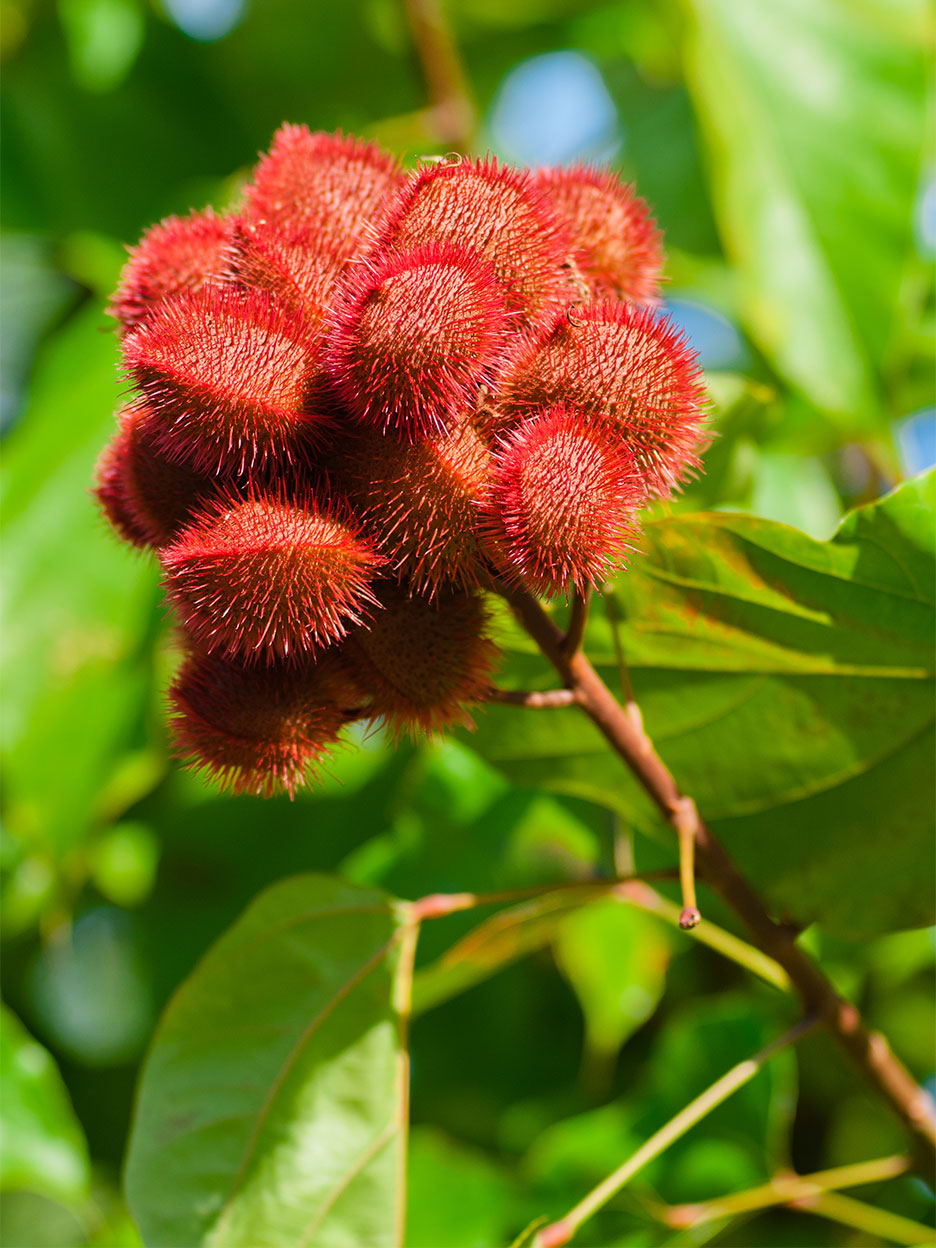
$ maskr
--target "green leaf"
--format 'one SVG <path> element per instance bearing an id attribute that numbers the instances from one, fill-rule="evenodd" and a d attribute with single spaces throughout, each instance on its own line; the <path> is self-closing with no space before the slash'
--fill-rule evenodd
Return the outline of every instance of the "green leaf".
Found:
<path id="1" fill-rule="evenodd" d="M 72 319 L 46 348 L 34 379 L 29 407 L 5 447 L 3 482 L 4 544 L 4 748 L 7 770 L 7 813 L 10 829 L 59 853 L 82 838 L 136 723 L 151 685 L 149 633 L 156 600 L 157 565 L 126 547 L 108 530 L 89 495 L 95 461 L 114 427 L 112 412 L 120 396 L 116 382 L 116 344 L 113 334 L 104 332 L 99 309 L 93 308 Z"/>
<path id="2" fill-rule="evenodd" d="M 0 1005 L 0 1082 L 3 1088 L 3 1129 L 0 1135 L 0 1188 L 6 1191 L 19 1189 L 67 1202 L 85 1197 L 89 1183 L 89 1162 L 86 1142 L 69 1100 L 67 1092 L 52 1057 L 26 1030 L 9 1010 Z"/>
<path id="3" fill-rule="evenodd" d="M 550 944 L 556 937 L 564 920 L 600 895 L 600 886 L 585 885 L 556 890 L 504 909 L 479 924 L 434 962 L 417 972 L 413 986 L 413 1013 L 423 1012 L 483 981 L 514 962 Z"/>
<path id="4" fill-rule="evenodd" d="M 818 919 L 842 935 L 858 936 L 932 921 L 932 663 L 935 477 L 932 473 L 849 515 L 831 540 L 823 543 L 782 525 L 745 516 L 714 514 L 669 518 L 646 525 L 645 552 L 617 582 L 614 597 L 622 617 L 620 639 L 647 729 L 670 768 L 741 865 L 777 909 L 806 924 Z M 517 782 L 576 794 L 611 807 L 645 832 L 659 832 L 660 821 L 649 800 L 589 722 L 575 709 L 533 713 L 492 706 L 480 722 L 473 745 Z M 597 603 L 589 630 L 587 650 L 608 683 L 619 688 L 612 629 Z M 523 688 L 550 680 L 544 662 L 514 633 L 510 676 Z"/>
<path id="5" fill-rule="evenodd" d="M 562 921 L 554 946 L 557 962 L 579 999 L 585 1017 L 587 1054 L 598 1064 L 613 1061 L 624 1042 L 652 1016 L 663 994 L 670 951 L 669 939 L 660 921 L 618 900 L 610 899 L 583 907 Z"/>
<path id="6" fill-rule="evenodd" d="M 780 372 L 819 406 L 853 427 L 875 419 L 877 376 L 897 317 L 901 278 L 912 244 L 912 215 L 925 128 L 921 125 L 927 82 L 925 42 L 888 16 L 888 3 L 851 4 L 850 0 L 773 0 L 769 3 L 740 4 L 735 0 L 684 0 L 688 30 L 685 45 L 686 77 L 708 147 L 715 210 L 726 250 L 741 271 L 747 324 Z M 910 4 L 921 30 L 925 25 L 925 0 Z"/>
<path id="7" fill-rule="evenodd" d="M 516 1186 L 507 1171 L 498 1167 L 480 1151 L 470 1149 L 436 1130 L 423 1127 L 413 1131 L 408 1154 L 408 1207 L 406 1248 L 484 1248 L 504 1242 L 514 1227 L 513 1206 L 516 1202 Z"/>
<path id="8" fill-rule="evenodd" d="M 378 1247 L 398 1244 L 404 1209 L 401 1170 L 405 1148 L 407 1092 L 406 1058 L 397 1007 L 406 1005 L 415 928 L 407 922 L 406 906 L 374 890 L 360 889 L 323 876 L 305 875 L 281 882 L 261 894 L 207 954 L 178 991 L 161 1022 L 143 1072 L 127 1167 L 127 1196 L 147 1246 L 210 1245 L 214 1248 L 344 1248 L 355 1243 Z"/>

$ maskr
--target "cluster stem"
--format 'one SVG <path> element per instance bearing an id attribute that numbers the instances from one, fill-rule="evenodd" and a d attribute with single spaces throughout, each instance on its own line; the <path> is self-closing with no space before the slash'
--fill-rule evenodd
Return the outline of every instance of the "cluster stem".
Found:
<path id="1" fill-rule="evenodd" d="M 868 1030 L 857 1008 L 839 995 L 819 967 L 796 945 L 794 932 L 772 920 L 760 898 L 682 792 L 645 731 L 639 714 L 630 713 L 617 701 L 580 648 L 570 654 L 564 646 L 564 635 L 533 595 L 521 589 L 500 585 L 498 590 L 581 707 L 642 785 L 684 844 L 690 835 L 700 876 L 740 918 L 758 948 L 782 967 L 800 998 L 806 1014 L 816 1015 L 910 1132 L 917 1161 L 929 1176 L 936 1170 L 936 1126 L 931 1099 L 893 1053 L 884 1035 Z"/>

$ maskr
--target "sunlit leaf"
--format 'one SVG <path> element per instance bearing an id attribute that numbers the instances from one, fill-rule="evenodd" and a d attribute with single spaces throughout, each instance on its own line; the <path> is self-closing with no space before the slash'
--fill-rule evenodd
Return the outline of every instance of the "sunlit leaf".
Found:
<path id="1" fill-rule="evenodd" d="M 148 1247 L 210 1244 L 214 1248 L 345 1248 L 356 1243 L 377 1247 L 399 1244 L 403 1207 L 402 1161 L 405 1147 L 407 1091 L 406 1062 L 396 1002 L 408 975 L 412 951 L 405 909 L 383 893 L 355 888 L 327 877 L 307 875 L 283 881 L 264 892 L 206 955 L 174 997 L 160 1025 L 144 1069 L 127 1168 L 128 1199 Z"/>
<path id="2" fill-rule="evenodd" d="M 31 1036 L 9 1010 L 0 1006 L 0 1082 L 3 1088 L 3 1125 L 0 1134 L 0 1188 L 7 1190 L 23 1189 L 40 1196 L 67 1201 L 79 1199 L 86 1195 L 90 1176 L 88 1153 L 83 1132 L 75 1116 L 63 1082 L 48 1051 Z"/>
<path id="3" fill-rule="evenodd" d="M 688 30 L 685 58 L 687 79 L 708 148 L 714 202 L 725 249 L 741 270 L 747 320 L 753 334 L 784 376 L 849 428 L 875 421 L 877 378 L 897 315 L 900 281 L 912 243 L 912 216 L 924 131 L 920 121 L 926 90 L 925 42 L 887 17 L 887 5 L 852 4 L 847 0 L 774 0 L 770 3 L 739 4 L 736 0 L 684 0 Z M 923 18 L 924 0 L 911 6 Z"/>

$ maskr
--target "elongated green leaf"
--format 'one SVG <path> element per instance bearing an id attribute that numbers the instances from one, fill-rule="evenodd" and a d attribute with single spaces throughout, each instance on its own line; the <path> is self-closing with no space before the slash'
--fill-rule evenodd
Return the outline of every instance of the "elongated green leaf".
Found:
<path id="1" fill-rule="evenodd" d="M 405 907 L 379 892 L 356 888 L 326 877 L 309 875 L 284 881 L 261 894 L 204 958 L 168 1006 L 144 1069 L 127 1168 L 127 1196 L 147 1245 L 175 1248 L 205 1244 L 217 1248 L 346 1248 L 350 1245 L 387 1246 L 399 1243 L 403 1206 L 407 1090 L 406 1063 L 397 1009 L 398 996 L 406 996 L 415 929 L 407 924 Z"/>
<path id="2" fill-rule="evenodd" d="M 931 474 L 848 516 L 832 540 L 821 543 L 785 526 L 751 517 L 713 514 L 666 519 L 647 525 L 645 552 L 618 581 L 614 597 L 623 618 L 619 634 L 648 730 L 677 779 L 777 908 L 806 923 L 820 918 L 831 930 L 856 935 L 932 921 L 932 659 L 936 477 Z M 649 800 L 577 709 L 531 713 L 493 706 L 480 723 L 474 746 L 517 782 L 583 795 L 615 809 L 647 832 L 660 826 Z M 589 632 L 588 651 L 611 686 L 618 686 L 612 630 L 598 603 Z M 509 672 L 519 685 L 548 681 L 549 674 L 526 640 L 519 642 Z"/>
<path id="3" fill-rule="evenodd" d="M 40 360 L 28 408 L 5 448 L 3 482 L 4 546 L 3 674 L 7 817 L 12 831 L 29 838 L 41 837 L 46 849 L 60 853 L 79 840 L 132 732 L 150 688 L 149 649 L 145 640 L 156 602 L 157 565 L 129 549 L 109 531 L 89 494 L 95 462 L 114 425 L 112 413 L 119 400 L 116 342 L 96 308 L 88 308 L 52 340 Z"/>
<path id="4" fill-rule="evenodd" d="M 913 0 L 903 7 L 906 21 L 895 20 L 894 6 L 883 0 L 858 5 L 848 0 L 769 0 L 765 3 L 740 3 L 736 0 L 687 0 L 686 76 L 709 149 L 714 204 L 725 248 L 741 270 L 749 328 L 780 371 L 818 405 L 851 425 L 874 420 L 876 377 L 895 320 L 901 277 L 912 242 L 912 207 L 917 186 L 924 129 L 921 120 L 926 90 L 925 1 Z"/>
<path id="5" fill-rule="evenodd" d="M 67 1201 L 86 1197 L 90 1177 L 87 1148 L 82 1130 L 73 1112 L 66 1090 L 50 1053 L 30 1036 L 10 1010 L 0 1006 L 0 1082 L 3 1088 L 2 1127 L 0 1134 L 0 1189 L 17 1189 Z"/>

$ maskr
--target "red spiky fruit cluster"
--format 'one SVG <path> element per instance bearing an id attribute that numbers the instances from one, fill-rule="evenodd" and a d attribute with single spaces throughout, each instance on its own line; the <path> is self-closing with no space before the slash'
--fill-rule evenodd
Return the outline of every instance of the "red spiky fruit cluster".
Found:
<path id="1" fill-rule="evenodd" d="M 178 754 L 236 792 L 291 793 L 322 765 L 345 723 L 359 716 L 385 722 L 392 735 L 435 733 L 468 720 L 467 707 L 487 697 L 496 661 L 483 594 L 500 580 L 550 598 L 602 584 L 636 541 L 636 514 L 649 499 L 669 493 L 697 466 L 702 440 L 703 391 L 695 355 L 656 310 L 660 238 L 643 202 L 609 173 L 592 169 L 520 171 L 488 159 L 427 162 L 409 175 L 373 144 L 286 124 L 258 165 L 239 212 L 170 218 L 149 230 L 132 253 L 110 308 L 120 327 L 125 374 L 136 392 L 99 464 L 96 494 L 109 521 L 128 542 L 156 551 L 187 654 L 170 692 Z"/>

